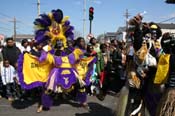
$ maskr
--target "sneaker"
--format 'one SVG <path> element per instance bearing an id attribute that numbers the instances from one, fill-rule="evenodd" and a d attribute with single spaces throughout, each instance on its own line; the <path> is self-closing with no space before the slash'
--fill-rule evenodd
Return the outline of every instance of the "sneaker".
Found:
<path id="1" fill-rule="evenodd" d="M 87 110 L 90 111 L 90 108 L 88 104 L 86 103 L 81 104 L 82 107 Z"/>
<path id="2" fill-rule="evenodd" d="M 12 102 L 14 99 L 12 97 L 8 97 L 8 101 Z"/>
<path id="3" fill-rule="evenodd" d="M 42 112 L 43 110 L 43 106 L 42 105 L 38 107 L 37 112 L 38 113 Z"/>
<path id="4" fill-rule="evenodd" d="M 0 96 L 0 100 L 2 98 L 1 94 Z"/>

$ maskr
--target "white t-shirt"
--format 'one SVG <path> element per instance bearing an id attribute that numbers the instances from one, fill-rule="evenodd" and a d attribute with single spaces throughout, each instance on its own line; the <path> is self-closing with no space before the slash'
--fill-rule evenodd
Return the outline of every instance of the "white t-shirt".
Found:
<path id="1" fill-rule="evenodd" d="M 20 47 L 21 53 L 26 52 L 30 52 L 31 49 L 30 46 L 27 46 L 27 48 L 25 48 L 22 46 Z"/>
<path id="2" fill-rule="evenodd" d="M 1 65 L 1 70 L 0 68 L 1 72 L 0 70 L 1 74 L 1 76 L 3 85 L 10 84 L 8 83 L 13 83 L 14 81 L 13 77 L 14 78 L 16 76 L 14 67 L 10 65 L 9 67 L 4 67 L 2 63 Z"/>
<path id="3" fill-rule="evenodd" d="M 130 46 L 128 55 L 131 56 L 135 55 L 134 54 L 134 50 L 133 46 Z"/>

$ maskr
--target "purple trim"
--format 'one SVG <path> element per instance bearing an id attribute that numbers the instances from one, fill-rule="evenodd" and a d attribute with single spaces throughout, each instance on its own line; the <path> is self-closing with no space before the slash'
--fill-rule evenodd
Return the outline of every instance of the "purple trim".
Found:
<path id="1" fill-rule="evenodd" d="M 76 81 L 76 77 L 73 71 L 75 69 L 71 68 L 59 68 L 58 71 L 58 76 L 56 80 L 56 84 L 58 85 L 62 85 L 60 86 L 64 89 L 69 89 L 72 85 L 76 83 L 77 79 Z M 65 70 L 69 70 L 70 72 L 70 74 L 63 75 L 61 74 L 63 70 L 64 71 Z M 68 83 L 66 85 L 65 81 L 65 78 L 68 79 Z"/>
<path id="2" fill-rule="evenodd" d="M 62 51 L 61 54 L 61 56 L 66 56 L 67 55 L 65 51 Z"/>
<path id="3" fill-rule="evenodd" d="M 93 70 L 94 66 L 92 66 L 96 63 L 97 59 L 96 56 L 88 65 L 89 69 L 87 73 L 86 72 L 86 76 L 85 80 L 86 86 L 89 86 L 90 84 L 90 77 L 92 76 L 93 72 L 94 68 Z"/>
<path id="4" fill-rule="evenodd" d="M 49 52 L 53 55 L 55 52 L 56 51 L 52 48 Z"/>
<path id="5" fill-rule="evenodd" d="M 76 61 L 75 56 L 73 53 L 68 56 L 70 64 L 75 64 Z"/>
<path id="6" fill-rule="evenodd" d="M 85 103 L 87 100 L 87 93 L 85 92 L 79 92 L 78 90 L 76 97 L 77 101 L 81 104 Z"/>
<path id="7" fill-rule="evenodd" d="M 19 81 L 21 85 L 22 88 L 25 89 L 31 89 L 39 86 L 43 86 L 45 83 L 37 81 L 38 82 L 34 82 L 30 84 L 26 84 L 24 81 L 23 68 L 24 54 L 20 54 L 19 58 L 18 59 L 18 71 Z"/>
<path id="8" fill-rule="evenodd" d="M 45 61 L 47 57 L 47 54 L 44 50 L 43 52 L 42 50 L 41 55 L 38 59 L 39 59 L 39 62 L 41 62 Z"/>
<path id="9" fill-rule="evenodd" d="M 50 108 L 53 104 L 53 99 L 50 95 L 43 93 L 41 99 L 41 100 L 43 107 L 48 108 Z"/>
<path id="10" fill-rule="evenodd" d="M 60 66 L 62 64 L 62 60 L 60 56 L 55 56 L 54 58 L 55 64 L 56 66 Z"/>
<path id="11" fill-rule="evenodd" d="M 72 47 L 68 47 L 68 49 L 72 52 L 76 49 Z"/>

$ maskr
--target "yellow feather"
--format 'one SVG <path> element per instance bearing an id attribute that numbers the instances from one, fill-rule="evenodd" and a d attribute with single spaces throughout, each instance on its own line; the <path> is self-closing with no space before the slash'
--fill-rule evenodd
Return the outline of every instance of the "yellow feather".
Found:
<path id="1" fill-rule="evenodd" d="M 62 20 L 61 23 L 64 24 L 69 18 L 69 16 L 65 16 Z"/>

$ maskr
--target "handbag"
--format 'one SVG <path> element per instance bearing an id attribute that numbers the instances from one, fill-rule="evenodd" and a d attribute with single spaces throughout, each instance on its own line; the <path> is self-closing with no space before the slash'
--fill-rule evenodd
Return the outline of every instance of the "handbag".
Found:
<path id="1" fill-rule="evenodd" d="M 162 84 L 166 82 L 168 76 L 169 68 L 169 64 L 170 54 L 162 54 L 159 59 L 158 65 L 156 73 L 154 80 L 154 84 Z"/>

